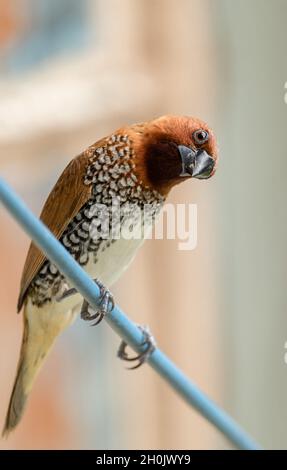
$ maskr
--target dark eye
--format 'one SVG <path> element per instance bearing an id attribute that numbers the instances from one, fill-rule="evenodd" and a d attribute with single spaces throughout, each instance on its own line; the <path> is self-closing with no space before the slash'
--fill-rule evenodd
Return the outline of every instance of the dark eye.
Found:
<path id="1" fill-rule="evenodd" d="M 202 129 L 197 129 L 193 134 L 193 138 L 196 144 L 197 143 L 199 145 L 203 144 L 207 142 L 209 138 L 209 133 L 206 131 Z"/>

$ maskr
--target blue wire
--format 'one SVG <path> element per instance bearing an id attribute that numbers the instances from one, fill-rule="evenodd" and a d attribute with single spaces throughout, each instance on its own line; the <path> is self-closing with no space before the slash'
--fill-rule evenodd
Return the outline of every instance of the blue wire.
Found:
<path id="1" fill-rule="evenodd" d="M 97 309 L 100 292 L 98 287 L 40 220 L 38 220 L 6 182 L 0 178 L 0 200 L 6 208 L 50 260 L 54 263 L 70 282 L 77 289 L 93 308 Z M 219 430 L 236 446 L 241 449 L 252 450 L 257 450 L 261 448 L 233 419 L 213 402 L 189 379 L 183 373 L 180 369 L 176 367 L 168 357 L 157 348 L 148 359 L 150 366 L 161 375 L 163 379 L 191 405 Z M 140 353 L 144 350 L 143 344 L 143 334 L 135 324 L 131 322 L 117 305 L 112 312 L 106 315 L 105 319 L 108 323 L 120 336 L 126 342 L 136 351 Z"/>

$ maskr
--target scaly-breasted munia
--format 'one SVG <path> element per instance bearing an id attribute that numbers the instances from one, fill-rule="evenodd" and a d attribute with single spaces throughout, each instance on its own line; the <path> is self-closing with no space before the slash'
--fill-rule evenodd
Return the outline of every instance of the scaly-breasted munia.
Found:
<path id="1" fill-rule="evenodd" d="M 209 127 L 199 119 L 187 117 L 165 116 L 151 121 L 121 128 L 109 136 L 98 141 L 69 163 L 48 197 L 41 214 L 40 218 L 89 275 L 100 280 L 106 286 L 111 286 L 128 266 L 144 239 L 144 235 L 128 239 L 115 237 L 111 229 L 110 218 L 114 201 L 120 204 L 121 214 L 117 220 L 120 227 L 126 224 L 136 231 L 141 230 L 142 224 L 136 208 L 142 213 L 148 204 L 149 210 L 148 224 L 152 225 L 153 221 L 173 186 L 191 177 L 208 178 L 214 173 L 217 156 L 215 138 Z M 24 266 L 18 303 L 18 312 L 24 306 L 24 332 L 18 368 L 3 432 L 8 433 L 17 425 L 22 415 L 27 398 L 35 378 L 56 337 L 72 322 L 80 310 L 83 298 L 78 294 L 66 295 L 70 287 L 56 266 L 32 243 Z M 101 318 L 110 300 L 101 284 L 103 299 L 101 311 L 94 315 L 87 309 L 81 311 L 84 319 Z M 101 231 L 96 230 L 101 225 Z"/>

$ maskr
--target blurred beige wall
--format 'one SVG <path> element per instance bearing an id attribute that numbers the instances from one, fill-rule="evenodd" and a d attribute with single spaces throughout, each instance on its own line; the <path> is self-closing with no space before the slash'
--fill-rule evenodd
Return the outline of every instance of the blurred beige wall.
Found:
<path id="1" fill-rule="evenodd" d="M 286 398 L 287 394 L 287 366 L 284 360 L 287 331 L 287 318 L 286 269 L 287 261 L 286 240 L 287 230 L 286 211 L 287 189 L 285 175 L 287 170 L 286 131 L 287 108 L 284 98 L 287 75 L 286 47 L 287 41 L 287 2 L 283 0 L 269 2 L 240 0 L 239 2 L 224 0 L 220 3 L 220 9 L 214 9 L 214 19 L 221 39 L 220 50 L 221 87 L 220 92 L 222 107 L 220 134 L 221 158 L 220 170 L 214 186 L 220 196 L 217 214 L 220 218 L 222 306 L 227 341 L 226 358 L 226 388 L 229 406 L 234 415 L 268 448 L 287 448 L 286 424 L 287 420 Z"/>

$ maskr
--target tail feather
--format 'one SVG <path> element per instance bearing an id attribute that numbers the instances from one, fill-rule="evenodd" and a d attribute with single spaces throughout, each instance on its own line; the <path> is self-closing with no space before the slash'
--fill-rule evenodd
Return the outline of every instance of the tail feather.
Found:
<path id="1" fill-rule="evenodd" d="M 20 420 L 23 413 L 28 395 L 24 391 L 23 381 L 25 368 L 25 352 L 26 346 L 28 339 L 28 321 L 24 316 L 24 329 L 21 349 L 19 362 L 18 364 L 16 376 L 9 404 L 4 427 L 2 434 L 3 436 L 7 437 L 10 431 L 17 425 Z"/>
<path id="2" fill-rule="evenodd" d="M 73 315 L 69 312 L 52 314 L 51 309 L 51 303 L 48 308 L 38 308 L 29 304 L 25 306 L 24 315 L 24 329 L 19 361 L 15 380 L 10 400 L 2 435 L 7 436 L 17 425 L 22 417 L 29 394 L 40 369 L 56 338 L 73 320 Z"/>

